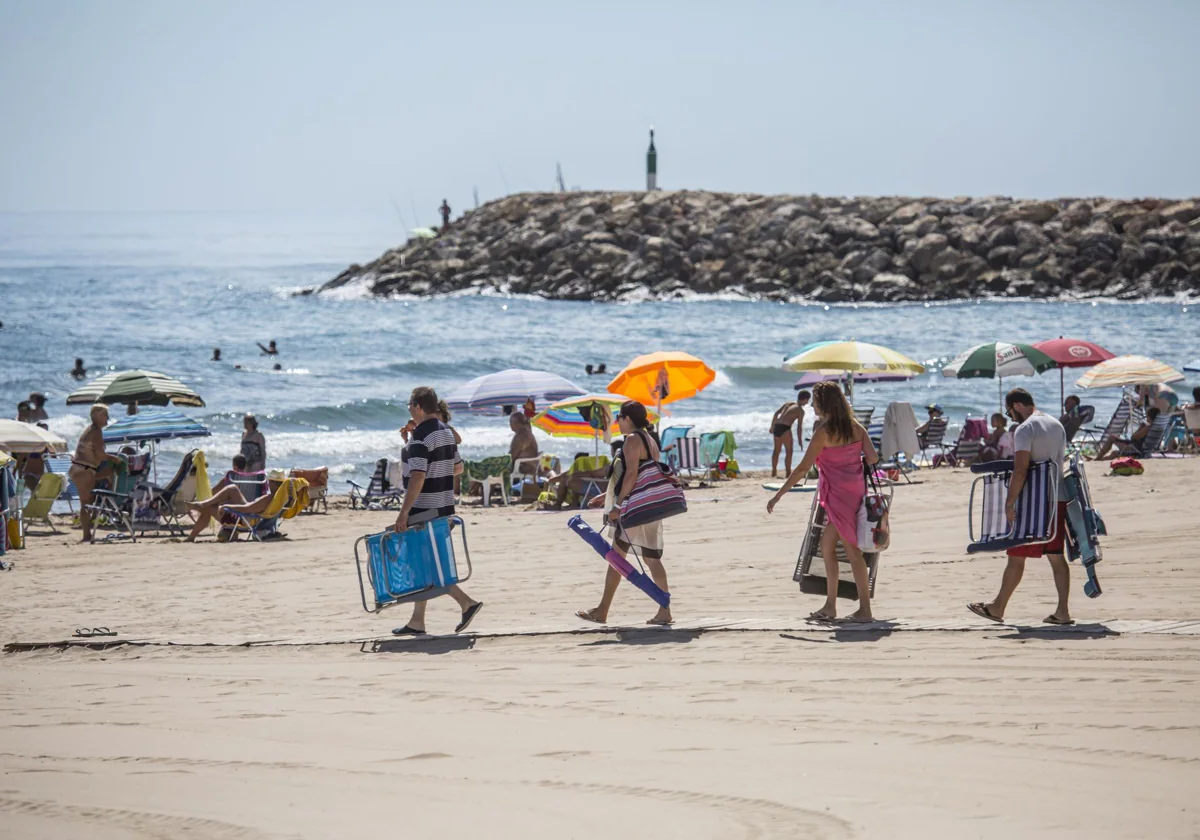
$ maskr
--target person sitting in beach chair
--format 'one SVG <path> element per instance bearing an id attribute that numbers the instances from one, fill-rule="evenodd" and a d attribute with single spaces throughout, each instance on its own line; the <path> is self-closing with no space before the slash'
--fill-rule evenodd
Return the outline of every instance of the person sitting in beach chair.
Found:
<path id="1" fill-rule="evenodd" d="M 277 529 L 281 519 L 291 519 L 308 506 L 307 483 L 305 479 L 292 477 L 284 478 L 281 473 L 270 477 L 272 490 L 264 506 L 261 498 L 247 504 L 229 504 L 220 506 L 220 515 L 224 524 L 218 534 L 218 541 L 229 542 L 237 541 L 240 534 L 246 534 L 251 541 L 260 541 L 282 538 L 283 534 Z"/>
<path id="2" fill-rule="evenodd" d="M 194 542 L 196 538 L 225 507 L 235 508 L 248 513 L 260 513 L 266 509 L 272 497 L 268 484 L 261 483 L 257 480 L 253 483 L 238 480 L 239 476 L 260 476 L 260 473 L 249 474 L 245 472 L 247 464 L 246 457 L 240 454 L 233 456 L 232 465 L 233 469 L 227 473 L 215 487 L 213 496 L 205 500 L 191 503 L 187 506 L 196 521 L 185 541 Z M 252 487 L 260 491 L 249 502 L 244 494 L 255 492 Z"/>
<path id="3" fill-rule="evenodd" d="M 991 416 L 991 429 L 985 438 L 978 460 L 983 463 L 1013 457 L 1012 440 L 1012 435 L 1007 428 L 1007 421 L 1003 414 L 997 412 Z"/>
<path id="4" fill-rule="evenodd" d="M 523 412 L 515 412 L 509 416 L 510 429 L 514 432 L 509 451 L 516 473 L 536 476 L 539 465 L 539 450 L 536 438 L 534 437 L 529 419 Z"/>
<path id="5" fill-rule="evenodd" d="M 572 497 L 580 498 L 582 507 L 592 498 L 604 492 L 604 484 L 607 479 L 610 461 L 606 455 L 590 456 L 585 452 L 579 452 L 567 470 L 551 477 L 547 481 L 542 495 L 546 500 L 547 509 L 558 511 Z"/>
<path id="6" fill-rule="evenodd" d="M 1159 448 L 1167 426 L 1167 418 L 1161 415 L 1158 407 L 1152 406 L 1146 412 L 1144 420 L 1128 439 L 1114 438 L 1107 440 L 1095 456 L 1095 460 L 1104 460 L 1115 446 L 1119 455 L 1147 456 Z"/>

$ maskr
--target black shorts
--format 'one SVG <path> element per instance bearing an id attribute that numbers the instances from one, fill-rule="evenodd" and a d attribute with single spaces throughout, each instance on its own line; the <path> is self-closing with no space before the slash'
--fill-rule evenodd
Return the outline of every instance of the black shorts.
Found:
<path id="1" fill-rule="evenodd" d="M 791 428 L 790 424 L 784 424 L 780 423 L 774 425 L 772 430 L 773 434 L 776 438 L 782 437 L 790 432 Z"/>

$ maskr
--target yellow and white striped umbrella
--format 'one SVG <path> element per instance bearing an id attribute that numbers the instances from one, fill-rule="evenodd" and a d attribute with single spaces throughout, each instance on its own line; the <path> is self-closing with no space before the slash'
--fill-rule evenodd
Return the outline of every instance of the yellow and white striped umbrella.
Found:
<path id="1" fill-rule="evenodd" d="M 1100 363 L 1088 370 L 1076 383 L 1078 387 L 1086 389 L 1175 382 L 1185 379 L 1183 374 L 1161 361 L 1138 355 L 1122 355 Z"/>
<path id="2" fill-rule="evenodd" d="M 922 374 L 926 368 L 918 362 L 890 348 L 858 341 L 835 341 L 818 343 L 807 347 L 783 363 L 784 369 L 793 371 L 834 370 L 852 372 L 866 371 Z"/>

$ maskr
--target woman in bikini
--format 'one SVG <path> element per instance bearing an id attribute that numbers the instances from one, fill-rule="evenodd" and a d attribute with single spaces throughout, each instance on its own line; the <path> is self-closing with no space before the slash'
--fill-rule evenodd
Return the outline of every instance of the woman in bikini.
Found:
<path id="1" fill-rule="evenodd" d="M 635 488 L 639 468 L 644 461 L 659 459 L 660 453 L 656 439 L 649 431 L 649 422 L 645 406 L 635 401 L 626 401 L 618 414 L 617 421 L 624 438 L 620 453 L 614 462 L 606 494 L 593 500 L 593 506 L 604 505 L 608 523 L 615 529 L 613 547 L 620 556 L 625 557 L 632 546 L 649 569 L 651 578 L 665 592 L 669 592 L 667 576 L 662 561 L 664 544 L 662 520 L 626 529 L 619 526 L 620 506 Z M 575 613 L 579 618 L 604 625 L 621 577 L 610 564 L 607 568 L 601 602 L 596 608 Z M 670 608 L 662 607 L 646 624 L 665 626 L 673 623 Z"/>
<path id="2" fill-rule="evenodd" d="M 771 420 L 771 431 L 773 438 L 773 450 L 771 462 L 771 477 L 776 479 L 780 451 L 785 450 L 785 473 L 791 473 L 794 446 L 796 442 L 802 443 L 804 408 L 809 402 L 810 393 L 805 390 L 799 392 L 795 402 L 787 402 L 776 411 Z M 797 425 L 797 435 L 793 438 L 792 425 Z"/>
<path id="3" fill-rule="evenodd" d="M 89 507 L 93 502 L 93 495 L 97 482 L 113 476 L 112 464 L 119 462 L 119 457 L 106 453 L 102 433 L 108 422 L 108 407 L 103 404 L 94 404 L 89 412 L 90 423 L 80 436 L 67 477 L 78 490 L 80 502 L 80 520 L 83 533 L 81 542 L 90 542 L 92 538 L 92 513 Z"/>
<path id="4" fill-rule="evenodd" d="M 878 462 L 878 456 L 865 428 L 855 420 L 846 399 L 835 382 L 823 382 L 816 385 L 813 392 L 814 408 L 822 422 L 815 432 L 801 462 L 767 504 L 769 514 L 794 485 L 803 479 L 814 464 L 819 468 L 818 503 L 825 509 L 827 524 L 822 533 L 820 550 L 824 560 L 827 583 L 826 605 L 809 616 L 814 620 L 829 621 L 836 619 L 836 600 L 838 573 L 836 544 L 840 540 L 848 557 L 859 595 L 859 609 L 848 617 L 849 621 L 868 622 L 873 621 L 870 601 L 868 571 L 863 554 L 857 543 L 857 515 L 866 492 L 863 464 L 871 466 Z"/>

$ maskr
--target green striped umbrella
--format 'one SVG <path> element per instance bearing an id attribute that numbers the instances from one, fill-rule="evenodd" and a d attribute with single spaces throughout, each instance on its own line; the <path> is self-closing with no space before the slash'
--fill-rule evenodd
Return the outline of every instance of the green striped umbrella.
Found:
<path id="1" fill-rule="evenodd" d="M 1015 375 L 1032 375 L 1056 367 L 1056 363 L 1048 355 L 1028 344 L 1001 342 L 993 342 L 975 346 L 962 353 L 942 369 L 942 376 L 960 378 L 1002 378 Z"/>
<path id="2" fill-rule="evenodd" d="M 66 404 L 114 403 L 165 406 L 169 404 L 198 407 L 204 407 L 205 403 L 195 392 L 179 381 L 160 373 L 141 370 L 128 370 L 104 375 L 68 395 Z"/>
<path id="3" fill-rule="evenodd" d="M 1028 344 L 1004 342 L 993 342 L 974 346 L 962 353 L 942 369 L 942 376 L 960 378 L 998 378 L 1002 405 L 1003 403 L 1003 377 L 1017 375 L 1034 375 L 1057 366 L 1053 359 L 1045 353 Z"/>

